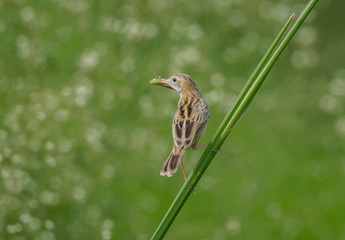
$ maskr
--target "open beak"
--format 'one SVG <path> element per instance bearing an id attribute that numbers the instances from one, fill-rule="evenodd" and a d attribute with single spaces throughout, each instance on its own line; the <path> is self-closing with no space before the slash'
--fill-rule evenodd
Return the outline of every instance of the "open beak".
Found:
<path id="1" fill-rule="evenodd" d="M 172 89 L 172 88 L 168 82 L 167 79 L 159 78 L 156 78 L 152 79 L 149 83 L 152 85 L 158 85 Z"/>

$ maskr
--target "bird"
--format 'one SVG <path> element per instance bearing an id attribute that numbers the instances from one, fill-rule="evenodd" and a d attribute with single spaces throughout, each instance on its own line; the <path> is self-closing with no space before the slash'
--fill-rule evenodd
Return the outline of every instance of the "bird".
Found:
<path id="1" fill-rule="evenodd" d="M 186 150 L 190 148 L 196 150 L 209 144 L 210 142 L 198 146 L 198 143 L 206 130 L 207 122 L 210 117 L 210 111 L 208 105 L 202 97 L 194 81 L 189 75 L 182 73 L 178 73 L 166 78 L 156 77 L 150 81 L 150 85 L 157 85 L 169 88 L 178 92 L 180 97 L 177 107 L 177 110 L 174 117 L 172 125 L 172 132 L 174 143 L 172 150 L 168 158 L 161 168 L 160 173 L 161 176 L 166 176 L 170 177 L 174 175 L 178 169 L 179 165 L 181 165 L 185 181 L 187 178 L 183 164 L 182 157 Z"/>

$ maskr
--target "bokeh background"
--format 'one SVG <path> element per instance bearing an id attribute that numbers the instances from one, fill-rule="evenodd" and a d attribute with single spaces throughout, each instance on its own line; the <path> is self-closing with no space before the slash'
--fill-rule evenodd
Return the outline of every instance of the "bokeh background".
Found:
<path id="1" fill-rule="evenodd" d="M 181 170 L 172 178 L 161 177 L 158 172 L 172 149 L 171 123 L 178 100 L 178 94 L 168 89 L 149 85 L 147 81 L 159 75 L 165 77 L 177 72 L 185 72 L 193 77 L 211 110 L 208 128 L 201 142 L 210 140 L 225 114 L 231 107 L 245 82 L 284 23 L 293 12 L 299 14 L 308 1 L 304 0 L 261 1 L 257 0 L 223 0 L 179 1 L 159 0 L 137 1 L 57 0 L 34 1 L 30 0 L 1 0 L 0 6 L 0 239 L 20 240 L 89 239 L 149 239 L 183 183 Z M 345 130 L 344 1 L 325 0 L 320 2 L 279 60 L 241 121 L 235 128 L 201 180 L 196 195 L 191 196 L 167 234 L 166 239 L 206 239 L 210 240 L 245 239 L 345 239 Z M 200 150 L 187 152 L 184 158 L 187 171 L 191 170 L 202 154 Z"/>

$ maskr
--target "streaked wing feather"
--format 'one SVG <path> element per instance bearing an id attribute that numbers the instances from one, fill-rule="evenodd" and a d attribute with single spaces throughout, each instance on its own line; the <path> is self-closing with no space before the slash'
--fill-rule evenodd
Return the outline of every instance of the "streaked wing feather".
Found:
<path id="1" fill-rule="evenodd" d="M 183 114 L 180 113 L 182 108 L 178 108 L 178 110 L 175 116 L 173 123 L 173 136 L 175 145 L 179 149 L 188 149 L 192 145 L 194 137 L 199 134 L 200 130 L 204 128 L 210 115 L 207 105 L 203 102 L 200 102 L 201 104 L 194 105 L 192 111 L 190 105 L 187 111 L 187 117 L 183 109 Z"/>

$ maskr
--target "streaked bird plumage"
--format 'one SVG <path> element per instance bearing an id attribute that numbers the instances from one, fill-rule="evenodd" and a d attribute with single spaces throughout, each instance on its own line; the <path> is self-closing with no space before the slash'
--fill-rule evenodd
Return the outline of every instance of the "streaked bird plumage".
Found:
<path id="1" fill-rule="evenodd" d="M 182 156 L 186 150 L 191 147 L 195 150 L 207 144 L 196 146 L 204 133 L 210 113 L 208 106 L 202 97 L 195 83 L 191 77 L 182 73 L 178 74 L 175 74 L 166 79 L 158 78 L 151 80 L 150 84 L 163 86 L 177 91 L 180 95 L 180 99 L 178 103 L 177 110 L 173 121 L 172 128 L 174 143 L 172 151 L 168 158 L 161 169 L 160 175 L 171 177 L 177 170 L 180 163 L 181 165 L 185 179 L 187 178 L 183 167 Z"/>

